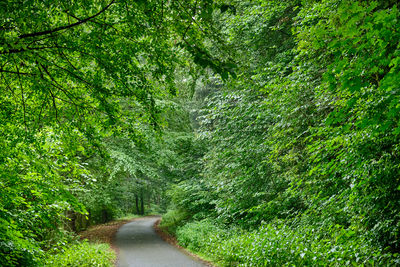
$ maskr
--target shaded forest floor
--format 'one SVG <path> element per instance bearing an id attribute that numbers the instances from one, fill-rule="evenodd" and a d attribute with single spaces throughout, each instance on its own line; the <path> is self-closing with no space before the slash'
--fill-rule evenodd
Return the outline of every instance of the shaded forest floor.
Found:
<path id="1" fill-rule="evenodd" d="M 118 250 L 114 243 L 115 236 L 119 228 L 125 224 L 141 218 L 133 218 L 127 218 L 119 219 L 103 224 L 95 225 L 91 226 L 86 230 L 79 233 L 80 239 L 84 240 L 85 239 L 92 243 L 105 243 L 109 244 L 116 254 L 118 256 Z"/>

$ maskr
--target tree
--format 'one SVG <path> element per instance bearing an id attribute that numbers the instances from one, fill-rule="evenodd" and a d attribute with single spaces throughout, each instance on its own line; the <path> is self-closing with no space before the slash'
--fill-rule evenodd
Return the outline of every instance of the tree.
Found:
<path id="1" fill-rule="evenodd" d="M 92 160 L 107 156 L 106 139 L 119 138 L 133 144 L 141 150 L 146 147 L 146 131 L 160 131 L 159 109 L 155 100 L 174 92 L 174 83 L 171 79 L 175 65 L 184 62 L 177 52 L 184 47 L 205 64 L 220 70 L 225 70 L 217 59 L 210 58 L 202 42 L 207 34 L 202 24 L 209 9 L 206 2 L 199 4 L 194 1 L 126 1 L 122 0 L 96 1 L 10 1 L 0 3 L 0 73 L 1 107 L 0 116 L 2 149 L 0 159 L 0 211 L 0 249 L 1 265 L 32 265 L 40 259 L 41 248 L 51 245 L 51 238 L 62 224 L 62 219 L 66 210 L 86 213 L 84 206 L 77 202 L 77 198 L 101 188 L 105 183 L 100 183 L 100 177 L 95 177 L 96 172 L 87 165 Z"/>
<path id="2" fill-rule="evenodd" d="M 174 188 L 176 205 L 188 211 L 192 220 L 207 218 L 204 222 L 189 223 L 177 232 L 185 241 L 192 239 L 194 247 L 200 247 L 202 253 L 215 253 L 218 260 L 225 257 L 227 263 L 263 265 L 280 264 L 306 265 L 317 263 L 320 256 L 325 265 L 364 264 L 368 262 L 380 265 L 394 264 L 398 261 L 399 203 L 398 157 L 399 129 L 398 123 L 399 37 L 399 16 L 398 1 L 325 1 L 229 1 L 229 5 L 214 11 L 213 16 L 217 28 L 237 59 L 237 77 L 222 79 L 217 75 L 210 74 L 206 82 L 197 88 L 198 92 L 211 91 L 200 110 L 198 137 L 206 144 L 200 172 Z M 196 231 L 195 225 L 205 226 L 212 224 L 225 228 L 227 241 L 218 232 L 204 236 Z M 197 201 L 185 201 L 199 195 L 207 198 L 207 213 L 202 213 Z M 208 242 L 202 248 L 196 240 L 209 240 L 222 245 L 214 247 Z M 241 235 L 228 233 L 233 225 L 246 233 Z M 290 249 L 278 244 L 297 244 Z M 221 56 L 216 48 L 211 54 Z"/>

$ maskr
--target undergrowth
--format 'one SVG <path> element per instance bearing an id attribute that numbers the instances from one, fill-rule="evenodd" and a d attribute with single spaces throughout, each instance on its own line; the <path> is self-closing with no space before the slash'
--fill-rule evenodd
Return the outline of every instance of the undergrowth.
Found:
<path id="1" fill-rule="evenodd" d="M 185 212 L 180 210 L 170 209 L 172 210 L 168 210 L 162 217 L 162 220 L 159 227 L 171 234 L 175 233 L 178 227 L 183 226 L 188 219 L 188 213 Z"/>
<path id="2" fill-rule="evenodd" d="M 91 267 L 110 267 L 114 266 L 115 256 L 114 252 L 110 248 L 109 244 L 95 244 L 87 242 L 82 242 L 70 246 L 60 253 L 55 254 L 48 257 L 45 263 L 45 266 L 58 267 L 70 266 Z"/>
<path id="3" fill-rule="evenodd" d="M 400 264 L 400 259 L 399 255 L 378 249 L 371 245 L 367 233 L 361 233 L 351 229 L 347 229 L 339 225 L 321 226 L 304 224 L 300 221 L 285 222 L 277 220 L 273 222 L 261 225 L 257 230 L 244 230 L 237 226 L 228 228 L 214 219 L 206 219 L 199 221 L 186 222 L 177 220 L 178 216 L 174 219 L 179 225 L 174 232 L 179 244 L 200 255 L 206 255 L 219 266 L 392 266 Z"/>

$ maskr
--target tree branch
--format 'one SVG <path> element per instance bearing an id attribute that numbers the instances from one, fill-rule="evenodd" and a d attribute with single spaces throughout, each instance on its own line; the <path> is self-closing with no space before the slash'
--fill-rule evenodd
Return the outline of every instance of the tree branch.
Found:
<path id="1" fill-rule="evenodd" d="M 11 94 L 12 92 L 13 98 L 15 95 L 14 90 L 12 89 L 9 82 L 3 74 L 2 72 L 1 76 L 2 78 L 5 83 L 7 89 L 10 90 Z"/>
<path id="2" fill-rule="evenodd" d="M 58 118 L 58 111 L 57 106 L 55 101 L 55 97 L 51 89 L 49 87 L 48 90 L 49 91 L 52 98 L 53 108 L 54 106 L 55 112 L 55 116 L 58 123 L 60 123 L 59 119 Z M 38 68 L 41 73 L 42 80 L 43 78 L 44 80 L 44 76 L 40 67 L 39 65 L 38 67 Z M 40 65 L 43 66 L 41 63 Z"/>
<path id="3" fill-rule="evenodd" d="M 9 73 L 20 75 L 29 75 L 36 76 L 34 75 L 36 74 L 32 73 L 19 72 L 18 68 L 17 66 L 17 71 L 12 71 L 1 69 L 0 68 L 0 72 Z"/>
<path id="4" fill-rule="evenodd" d="M 107 10 L 115 1 L 116 0 L 112 0 L 109 4 L 97 13 L 91 16 L 72 24 L 67 25 L 63 26 L 53 29 L 40 32 L 37 32 L 25 34 L 20 35 L 19 38 L 24 38 L 33 37 L 51 34 L 59 31 L 68 29 L 79 25 L 85 23 L 90 20 L 98 16 Z"/>
<path id="5" fill-rule="evenodd" d="M 40 123 L 42 115 L 43 108 L 46 106 L 47 106 L 47 100 L 48 96 L 46 95 L 44 100 L 42 102 L 38 116 L 38 122 L 37 120 L 38 129 L 40 129 Z"/>
<path id="6" fill-rule="evenodd" d="M 23 107 L 23 117 L 25 129 L 27 131 L 26 114 L 26 107 L 25 103 L 24 90 L 21 78 L 21 74 L 19 70 L 18 65 L 14 58 L 14 61 L 17 71 L 19 81 L 21 90 L 21 95 Z"/>
<path id="7" fill-rule="evenodd" d="M 77 67 L 71 63 L 71 62 L 62 50 L 59 49 L 59 55 L 65 59 L 68 63 L 75 71 L 79 71 Z"/>
<path id="8" fill-rule="evenodd" d="M 93 87 L 93 85 L 91 84 L 83 78 L 78 75 L 75 73 L 59 65 L 54 62 L 47 59 L 43 57 L 38 55 L 38 57 L 50 64 L 55 66 L 60 69 L 68 73 L 72 76 L 76 78 L 84 83 L 90 87 Z M 80 52 L 79 50 L 78 52 Z"/>
<path id="9" fill-rule="evenodd" d="M 16 49 L 12 49 L 6 50 L 2 52 L 0 52 L 0 56 L 2 54 L 8 54 L 19 53 L 29 51 L 40 50 L 45 49 L 49 49 L 56 48 L 58 47 L 50 46 L 45 46 L 41 47 L 31 47 Z"/>
<path id="10" fill-rule="evenodd" d="M 46 67 L 42 63 L 41 65 L 45 72 L 51 80 L 52 81 L 53 81 L 52 85 L 63 92 L 72 102 L 72 104 L 77 105 L 74 100 L 75 96 L 68 92 L 68 90 L 64 89 L 52 76 Z"/>

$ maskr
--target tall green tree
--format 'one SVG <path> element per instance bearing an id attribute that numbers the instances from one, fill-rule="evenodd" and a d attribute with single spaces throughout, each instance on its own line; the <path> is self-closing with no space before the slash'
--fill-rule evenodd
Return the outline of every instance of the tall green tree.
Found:
<path id="1" fill-rule="evenodd" d="M 206 144 L 198 179 L 189 179 L 174 191 L 182 193 L 174 201 L 190 213 L 192 220 L 206 218 L 203 222 L 189 223 L 178 231 L 185 243 L 199 248 L 198 239 L 206 243 L 201 253 L 213 253 L 231 263 L 259 266 L 283 263 L 298 265 L 318 264 L 319 256 L 328 265 L 375 263 L 383 265 L 397 262 L 399 222 L 398 137 L 398 124 L 399 34 L 397 30 L 399 19 L 398 1 L 229 1 L 212 13 L 215 24 L 237 60 L 237 77 L 223 79 L 218 75 L 209 74 L 208 81 L 196 90 L 210 92 L 200 112 L 198 138 Z M 195 234 L 201 226 L 210 227 L 210 220 L 226 228 L 232 225 L 252 232 L 252 239 L 240 234 L 224 241 L 223 234 L 216 230 L 214 234 Z M 183 198 L 202 194 L 210 205 L 206 214 L 197 209 L 197 202 L 190 203 Z M 205 239 L 223 244 L 208 250 Z M 286 239 L 295 246 L 286 248 L 280 246 Z M 222 56 L 217 48 L 211 55 Z"/>
<path id="2" fill-rule="evenodd" d="M 202 41 L 209 33 L 207 17 L 214 4 L 210 1 L 153 1 L 95 0 L 91 1 L 4 1 L 0 3 L 0 122 L 1 128 L 0 177 L 0 265 L 34 265 L 41 257 L 43 248 L 51 246 L 66 210 L 85 213 L 85 208 L 77 201 L 107 185 L 107 178 L 100 176 L 111 173 L 123 162 L 116 151 L 127 151 L 126 147 L 114 145 L 117 140 L 121 140 L 129 146 L 137 148 L 124 154 L 137 166 L 150 156 L 143 152 L 144 158 L 137 158 L 133 151 L 144 151 L 155 131 L 161 130 L 160 109 L 156 101 L 176 92 L 173 76 L 175 65 L 185 63 L 179 52 L 183 48 L 205 66 L 210 66 L 219 71 L 226 71 L 223 62 L 211 57 Z M 101 157 L 106 158 L 109 153 L 115 165 L 97 171 Z M 130 175 L 140 172 L 146 183 L 152 180 L 144 170 L 134 170 Z M 124 183 L 123 178 L 111 180 L 113 184 Z"/>

